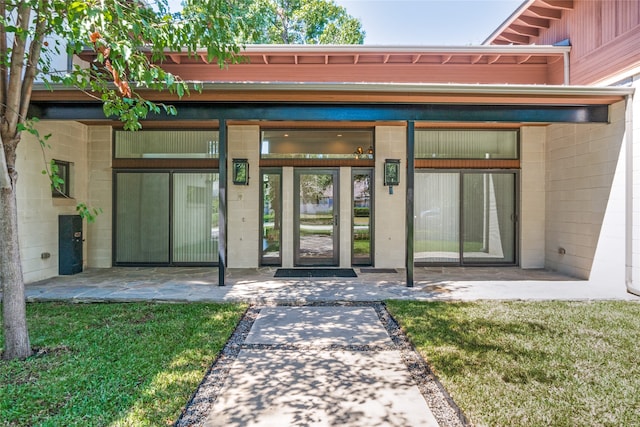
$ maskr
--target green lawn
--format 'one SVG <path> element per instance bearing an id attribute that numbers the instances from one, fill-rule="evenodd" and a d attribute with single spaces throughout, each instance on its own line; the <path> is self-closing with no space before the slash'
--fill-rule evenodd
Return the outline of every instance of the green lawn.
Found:
<path id="1" fill-rule="evenodd" d="M 24 361 L 0 361 L 0 425 L 87 426 L 147 426 L 172 425 L 233 331 L 247 306 L 236 304 L 84 304 L 38 303 L 28 305 L 28 319 L 32 346 L 41 348 L 40 353 Z"/>
<path id="2" fill-rule="evenodd" d="M 470 303 L 416 302 L 391 301 L 386 305 L 419 351 L 432 367 L 443 384 L 474 425 L 505 426 L 640 426 L 640 304 L 632 302 L 474 302 Z"/>

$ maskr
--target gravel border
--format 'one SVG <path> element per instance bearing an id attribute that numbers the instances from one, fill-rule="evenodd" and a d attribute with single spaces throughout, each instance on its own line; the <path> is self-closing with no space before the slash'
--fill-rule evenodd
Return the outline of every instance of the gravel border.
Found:
<path id="1" fill-rule="evenodd" d="M 232 365 L 242 349 L 287 350 L 315 350 L 374 351 L 393 350 L 400 351 L 404 363 L 436 419 L 441 427 L 465 427 L 471 425 L 462 411 L 455 403 L 428 365 L 411 344 L 383 303 L 377 302 L 336 302 L 320 303 L 289 304 L 285 303 L 253 305 L 248 308 L 225 346 L 206 374 L 174 426 L 179 427 L 203 425 L 228 376 Z M 272 345 L 264 344 L 244 344 L 254 322 L 263 307 L 281 307 L 283 306 L 297 307 L 308 306 L 330 306 L 373 307 L 391 339 L 394 345 L 336 345 L 318 346 L 283 344 Z"/>

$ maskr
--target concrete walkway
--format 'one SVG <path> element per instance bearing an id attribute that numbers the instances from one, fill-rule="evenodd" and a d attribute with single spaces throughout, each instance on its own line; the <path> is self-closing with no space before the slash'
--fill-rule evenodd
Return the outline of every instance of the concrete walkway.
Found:
<path id="1" fill-rule="evenodd" d="M 90 270 L 73 276 L 62 276 L 26 285 L 26 294 L 29 301 L 64 300 L 76 302 L 121 301 L 243 301 L 252 303 L 256 316 L 249 322 L 243 320 L 177 424 L 182 426 L 264 426 L 287 425 L 322 426 L 458 426 L 464 424 L 456 408 L 408 342 L 402 342 L 401 333 L 389 334 L 390 322 L 383 322 L 385 309 L 379 301 L 390 299 L 439 300 L 513 299 L 544 300 L 640 299 L 626 292 L 624 284 L 606 280 L 578 280 L 552 272 L 514 268 L 416 268 L 414 288 L 405 287 L 405 271 L 371 270 L 356 269 L 356 278 L 321 278 L 287 279 L 275 278 L 273 268 L 228 270 L 225 286 L 218 286 L 218 270 L 214 268 L 118 268 Z"/>
<path id="2" fill-rule="evenodd" d="M 389 272 L 379 269 L 374 272 L 356 268 L 357 278 L 314 278 L 292 279 L 274 278 L 275 268 L 245 269 L 232 269 L 227 271 L 226 286 L 218 287 L 218 272 L 216 268 L 117 267 L 106 269 L 95 269 L 71 276 L 61 276 L 26 285 L 26 294 L 29 301 L 58 300 L 70 300 L 78 302 L 111 301 L 245 301 L 255 303 L 299 303 L 325 301 L 380 301 L 389 299 L 438 300 L 466 300 L 489 299 L 512 300 L 586 300 L 611 299 L 640 300 L 637 296 L 627 293 L 624 282 L 606 280 L 578 280 L 561 274 L 540 270 L 523 270 L 516 267 L 456 267 L 416 268 L 413 288 L 405 287 L 405 271 Z"/>
<path id="3" fill-rule="evenodd" d="M 226 354 L 228 367 L 220 370 L 227 372 L 212 380 L 206 378 L 177 426 L 338 426 L 355 427 L 378 426 L 463 426 L 462 421 L 431 375 L 411 373 L 406 362 L 413 359 L 406 352 L 414 352 L 409 345 L 398 339 L 393 340 L 388 332 L 389 324 L 382 324 L 386 311 L 381 305 L 362 305 L 276 306 L 256 308 L 256 316 L 247 333 L 232 337 L 231 346 L 239 349 L 234 355 Z"/>

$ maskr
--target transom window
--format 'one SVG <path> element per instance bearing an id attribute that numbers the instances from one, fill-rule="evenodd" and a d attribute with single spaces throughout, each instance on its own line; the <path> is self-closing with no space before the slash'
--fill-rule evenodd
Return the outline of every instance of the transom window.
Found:
<path id="1" fill-rule="evenodd" d="M 518 130 L 470 130 L 466 129 L 458 130 L 426 129 L 420 129 L 415 131 L 415 158 L 421 159 L 518 159 Z"/>
<path id="2" fill-rule="evenodd" d="M 215 159 L 219 157 L 219 132 L 212 130 L 147 130 L 138 132 L 124 131 L 115 131 L 115 158 L 167 158 L 171 159 L 182 158 L 211 158 Z"/>
<path id="3" fill-rule="evenodd" d="M 334 130 L 320 129 L 292 130 L 270 130 L 262 130 L 261 147 L 261 158 L 266 159 L 374 159 L 373 130 L 352 130 L 338 129 Z"/>

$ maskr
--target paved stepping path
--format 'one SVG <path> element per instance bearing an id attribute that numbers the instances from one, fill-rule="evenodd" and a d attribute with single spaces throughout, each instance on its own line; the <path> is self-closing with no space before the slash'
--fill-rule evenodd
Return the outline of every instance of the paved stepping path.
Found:
<path id="1" fill-rule="evenodd" d="M 380 318 L 381 305 L 365 305 L 283 306 L 256 308 L 255 320 L 237 345 L 233 360 L 227 360 L 228 368 L 213 369 L 214 380 L 203 382 L 201 389 L 216 388 L 215 381 L 222 382 L 213 394 L 205 397 L 206 390 L 200 390 L 178 425 L 233 426 L 418 426 L 461 425 L 460 419 L 452 408 L 448 407 L 453 423 L 439 423 L 424 397 L 425 390 L 419 388 L 407 365 L 405 351 L 392 339 Z"/>

